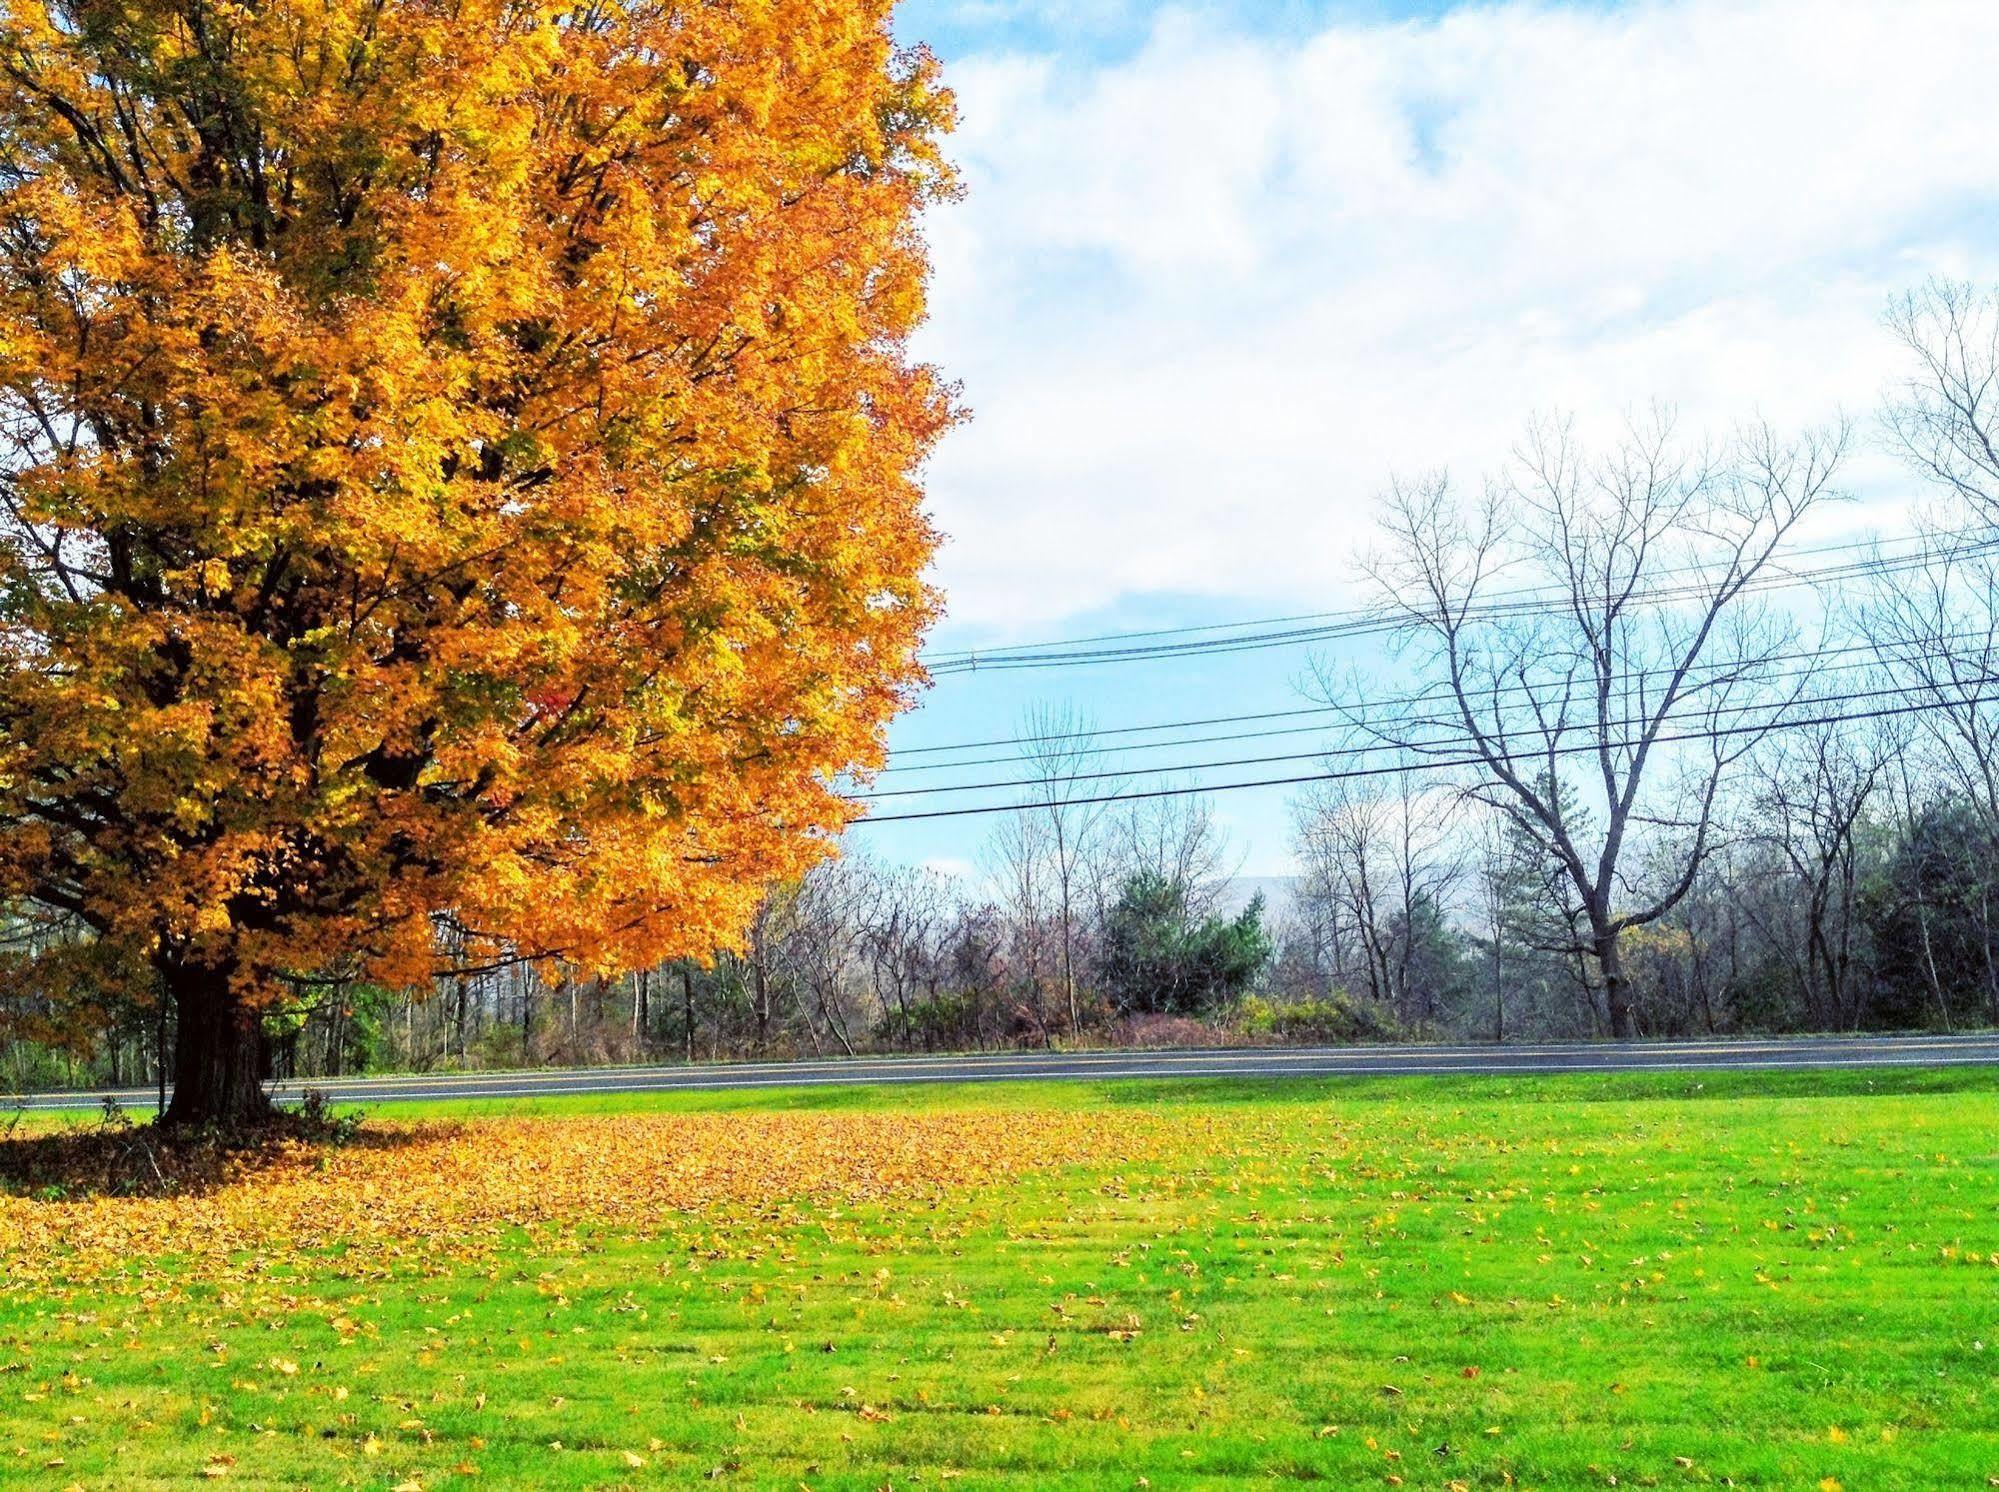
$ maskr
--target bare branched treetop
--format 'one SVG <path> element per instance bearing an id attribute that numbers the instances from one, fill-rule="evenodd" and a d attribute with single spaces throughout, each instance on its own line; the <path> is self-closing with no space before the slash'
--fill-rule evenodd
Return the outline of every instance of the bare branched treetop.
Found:
<path id="1" fill-rule="evenodd" d="M 1563 419 L 1534 423 L 1506 469 L 1466 495 L 1443 473 L 1393 484 L 1383 514 L 1384 549 L 1368 564 L 1384 612 L 1398 622 L 1397 645 L 1434 689 L 1435 707 L 1364 728 L 1414 759 L 1469 763 L 1474 792 L 1545 850 L 1572 888 L 1613 1033 L 1632 1033 L 1617 945 L 1622 932 L 1665 916 L 1687 892 L 1715 841 L 1715 803 L 1730 766 L 1784 719 L 1786 706 L 1804 695 L 1810 669 L 1794 667 L 1796 622 L 1766 603 L 1766 591 L 1784 579 L 1780 550 L 1811 510 L 1828 500 L 1851 436 L 1845 424 L 1784 439 L 1765 425 L 1748 425 L 1719 447 L 1678 440 L 1670 414 L 1655 409 L 1606 452 L 1589 451 Z M 1630 839 L 1639 834 L 1674 847 L 1679 872 L 1634 903 L 1619 866 Z"/>
<path id="2" fill-rule="evenodd" d="M 1945 280 L 1934 281 L 1891 302 L 1887 323 L 1913 355 L 1914 366 L 1889 402 L 1883 417 L 1892 443 L 1915 470 L 1963 500 L 1985 522 L 1999 518 L 1999 289 Z"/>

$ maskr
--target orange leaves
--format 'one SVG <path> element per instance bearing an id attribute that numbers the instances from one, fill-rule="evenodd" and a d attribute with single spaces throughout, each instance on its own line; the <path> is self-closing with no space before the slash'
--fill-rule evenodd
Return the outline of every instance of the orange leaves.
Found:
<path id="1" fill-rule="evenodd" d="M 126 1267 L 132 1258 L 185 1257 L 189 1269 L 213 1277 L 261 1273 L 275 1257 L 338 1249 L 336 1266 L 366 1271 L 388 1261 L 455 1269 L 479 1262 L 521 1228 L 556 1235 L 599 1226 L 650 1235 L 680 1231 L 711 1208 L 771 1210 L 919 1201 L 953 1188 L 989 1183 L 1073 1156 L 1113 1157 L 1151 1154 L 1170 1140 L 1166 1126 L 1150 1118 L 1069 1114 L 972 1114 L 803 1114 L 527 1118 L 367 1130 L 363 1143 L 327 1154 L 295 1144 L 262 1162 L 241 1166 L 210 1195 L 165 1198 L 100 1197 L 69 1203 L 0 1195 L 0 1263 L 11 1283 L 76 1283 Z M 368 1333 L 366 1325 L 339 1314 L 326 1327 L 341 1342 Z M 298 1374 L 298 1362 L 273 1356 L 265 1369 L 281 1380 Z M 1118 1318 L 1108 1329 L 1127 1340 L 1141 1329 L 1136 1318 Z"/>
<path id="2" fill-rule="evenodd" d="M 533 6 L 281 1 L 186 19 L 179 4 L 115 8 L 80 26 L 66 0 L 0 0 L 0 122 L 17 166 L 0 192 L 0 463 L 50 542 L 0 548 L 0 713 L 21 723 L 0 746 L 0 890 L 60 897 L 145 959 L 159 940 L 278 999 L 275 975 L 357 957 L 376 981 L 417 984 L 431 971 L 433 914 L 596 970 L 651 963 L 733 940 L 765 885 L 805 870 L 851 810 L 829 784 L 880 762 L 882 727 L 920 680 L 914 652 L 933 605 L 921 577 L 932 547 L 915 472 L 955 412 L 937 375 L 907 358 L 927 269 L 914 215 L 951 186 L 937 146 L 952 109 L 928 57 L 896 52 L 885 2 L 600 9 L 554 23 Z"/>

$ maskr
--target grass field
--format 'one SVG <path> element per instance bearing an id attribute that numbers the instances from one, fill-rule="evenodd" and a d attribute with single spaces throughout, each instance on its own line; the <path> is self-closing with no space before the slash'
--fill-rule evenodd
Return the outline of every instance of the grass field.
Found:
<path id="1" fill-rule="evenodd" d="M 358 1144 L 332 1152 L 296 1149 L 202 1197 L 0 1196 L 0 1484 L 30 1487 L 949 1487 L 1191 1487 L 1266 1480 L 1425 1488 L 1663 1486 L 1926 1488 L 1999 1483 L 1999 1077 L 1959 1073 L 1021 1086 L 683 1095 L 376 1111 Z"/>

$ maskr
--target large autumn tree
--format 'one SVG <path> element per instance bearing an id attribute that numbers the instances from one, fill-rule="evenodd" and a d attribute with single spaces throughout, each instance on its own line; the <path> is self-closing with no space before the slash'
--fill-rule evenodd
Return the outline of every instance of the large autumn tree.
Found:
<path id="1" fill-rule="evenodd" d="M 469 958 L 540 957 L 590 972 L 644 965 L 730 942 L 769 883 L 801 873 L 850 814 L 835 777 L 878 762 L 881 730 L 918 678 L 914 649 L 931 608 L 916 468 L 952 414 L 948 392 L 904 345 L 923 308 L 922 205 L 950 187 L 936 144 L 950 112 L 927 57 L 893 47 L 884 0 L 605 0 L 0 0 L 0 899 L 39 934 L 7 978 L 45 981 L 57 1010 L 113 988 L 172 1001 L 177 1027 L 170 1123 L 258 1118 L 257 1018 L 334 969 L 410 986 L 434 974 L 441 922 Z"/>

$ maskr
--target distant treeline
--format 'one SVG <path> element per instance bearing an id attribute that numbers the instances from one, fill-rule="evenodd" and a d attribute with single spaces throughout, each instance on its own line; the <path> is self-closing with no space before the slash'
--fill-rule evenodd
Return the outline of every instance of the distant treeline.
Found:
<path id="1" fill-rule="evenodd" d="M 518 965 L 456 976 L 419 995 L 331 981 L 266 1026 L 274 1072 L 305 1077 L 388 1070 L 1017 1047 L 1076 1042 L 1341 1041 L 1435 1037 L 1533 1039 L 1605 1035 L 1601 993 L 1547 872 L 1520 835 L 1478 832 L 1462 799 L 1420 790 L 1413 779 L 1391 779 L 1371 798 L 1305 808 L 1307 869 L 1288 905 L 1222 910 L 1230 882 L 1210 813 L 1198 800 L 1131 816 L 1077 870 L 1065 920 L 1055 864 L 1026 814 L 1004 836 L 1007 895 L 974 895 L 951 877 L 851 858 L 832 862 L 766 903 L 744 949 L 605 981 Z M 1925 792 L 1900 754 L 1884 764 L 1843 737 L 1820 737 L 1774 754 L 1742 803 L 1742 831 L 1716 850 L 1671 914 L 1628 935 L 1626 961 L 1638 1032 L 1652 1036 L 1999 1025 L 1999 848 L 1989 807 L 1934 781 Z M 0 1083 L 10 1089 L 91 1081 L 151 1083 L 160 1034 L 151 1012 L 136 1009 L 83 1052 L 10 1042 Z"/>

